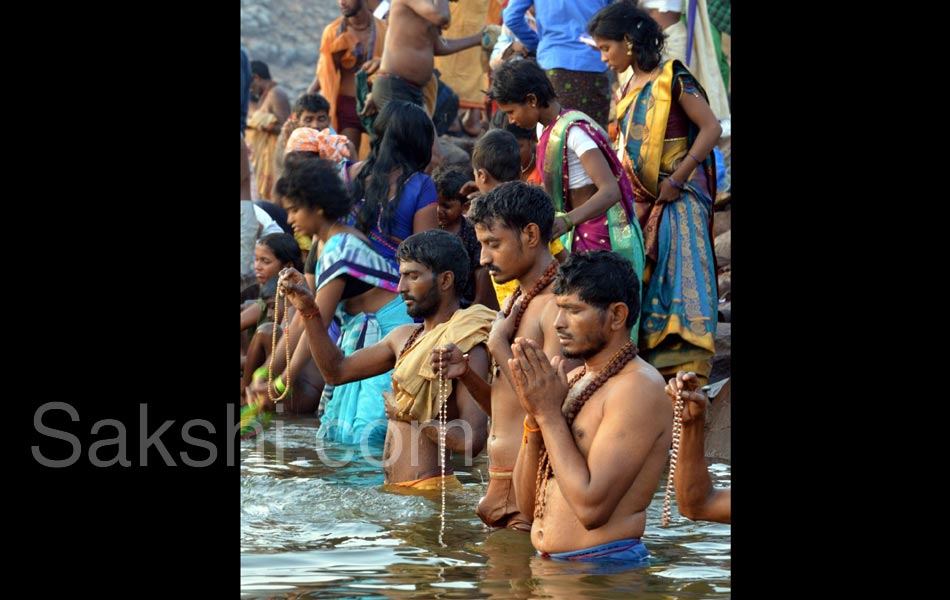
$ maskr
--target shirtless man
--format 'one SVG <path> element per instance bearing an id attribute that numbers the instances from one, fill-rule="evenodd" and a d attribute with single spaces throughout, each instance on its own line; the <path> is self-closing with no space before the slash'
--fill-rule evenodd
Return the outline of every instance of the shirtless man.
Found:
<path id="1" fill-rule="evenodd" d="M 460 381 L 471 390 L 491 419 L 488 447 L 490 481 L 485 495 L 478 505 L 477 514 L 488 526 L 530 531 L 532 514 L 519 511 L 512 483 L 512 474 L 522 436 L 522 425 L 525 415 L 511 382 L 507 359 L 511 357 L 510 344 L 515 335 L 536 339 L 549 354 L 560 354 L 560 345 L 553 325 L 557 311 L 551 287 L 558 265 L 548 248 L 555 213 L 549 197 L 541 188 L 515 181 L 502 184 L 473 201 L 468 215 L 475 228 L 476 236 L 481 244 L 481 264 L 487 267 L 497 283 L 519 280 L 520 286 L 506 301 L 489 337 L 488 349 L 498 367 L 487 395 L 487 385 L 469 375 Z M 460 351 L 451 347 L 444 357 L 448 361 L 447 376 L 453 377 L 464 369 Z"/>
<path id="2" fill-rule="evenodd" d="M 318 62 L 314 78 L 307 91 L 311 93 L 321 92 L 330 103 L 330 123 L 334 130 L 350 139 L 358 152 L 361 142 L 361 135 L 365 130 L 358 117 L 356 99 L 356 72 L 365 71 L 371 76 L 379 67 L 387 30 L 387 23 L 373 16 L 365 0 L 338 0 L 342 16 L 329 24 L 323 31 Z"/>
<path id="3" fill-rule="evenodd" d="M 389 29 L 379 71 L 373 84 L 373 91 L 368 97 L 364 113 L 371 114 L 383 108 L 390 100 L 405 100 L 426 107 L 424 88 L 430 87 L 425 96 L 431 96 L 431 106 L 426 109 L 430 116 L 434 107 L 436 83 L 433 77 L 434 65 L 434 56 L 448 55 L 482 44 L 484 28 L 477 33 L 467 37 L 448 40 L 442 37 L 441 32 L 450 23 L 449 0 L 393 0 L 388 17 Z"/>
<path id="4" fill-rule="evenodd" d="M 512 346 L 514 357 L 509 363 L 519 399 L 527 415 L 514 475 L 520 510 L 535 516 L 530 537 L 540 556 L 563 560 L 599 561 L 628 561 L 631 566 L 649 564 L 649 554 L 640 539 L 646 525 L 646 512 L 666 465 L 672 437 L 672 407 L 664 392 L 664 379 L 654 367 L 637 356 L 629 334 L 640 308 L 639 283 L 630 262 L 609 250 L 574 254 L 561 266 L 555 285 L 557 312 L 554 324 L 564 357 L 584 359 L 584 367 L 573 372 L 555 355 L 527 336 L 517 338 Z"/>
<path id="5" fill-rule="evenodd" d="M 252 78 L 250 88 L 251 94 L 258 99 L 258 108 L 248 117 L 246 136 L 247 144 L 251 149 L 252 166 L 259 197 L 264 200 L 270 200 L 274 181 L 274 157 L 276 150 L 278 136 L 283 124 L 292 112 L 287 92 L 276 81 L 272 80 L 268 66 L 260 60 L 253 60 L 251 64 Z"/>
<path id="6" fill-rule="evenodd" d="M 388 426 L 384 446 L 383 465 L 386 484 L 397 488 L 438 489 L 441 485 L 439 454 L 438 387 L 437 372 L 428 368 L 431 348 L 452 338 L 468 353 L 467 367 L 475 377 L 485 378 L 490 361 L 484 344 L 496 312 L 479 305 L 459 310 L 460 292 L 466 281 L 469 267 L 467 254 L 459 237 L 441 230 L 429 230 L 407 237 L 397 249 L 400 277 L 398 288 L 410 317 L 423 317 L 424 323 L 399 326 L 377 343 L 345 356 L 329 337 L 320 319 L 303 319 L 314 359 L 327 382 L 336 385 L 381 374 L 393 369 L 393 394 L 385 393 Z M 448 397 L 446 440 L 446 474 L 453 473 L 447 458 L 450 452 L 464 452 L 469 461 L 483 449 L 487 434 L 487 417 L 465 386 L 454 386 Z M 301 273 L 288 269 L 288 275 L 281 285 L 293 305 L 305 315 L 310 315 L 317 307 Z M 454 473 L 445 487 L 461 487 Z"/>

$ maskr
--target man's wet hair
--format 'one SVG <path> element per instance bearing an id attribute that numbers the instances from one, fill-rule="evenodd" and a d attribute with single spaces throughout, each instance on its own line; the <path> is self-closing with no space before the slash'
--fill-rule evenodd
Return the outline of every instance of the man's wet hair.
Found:
<path id="1" fill-rule="evenodd" d="M 424 231 L 411 235 L 401 242 L 395 255 L 396 259 L 401 262 L 406 261 L 417 262 L 432 270 L 434 275 L 451 270 L 454 274 L 454 289 L 456 296 L 460 298 L 467 282 L 470 268 L 468 255 L 460 237 L 450 232 L 438 229 Z"/>
<path id="2" fill-rule="evenodd" d="M 612 303 L 621 302 L 627 305 L 629 311 L 625 323 L 628 328 L 632 327 L 636 321 L 640 311 L 640 281 L 630 261 L 615 252 L 603 250 L 596 250 L 579 253 L 572 253 L 566 262 L 560 266 L 555 282 L 554 293 L 559 296 L 577 293 L 582 301 L 597 308 L 604 313 Z"/>
<path id="3" fill-rule="evenodd" d="M 468 217 L 473 224 L 480 224 L 491 229 L 496 219 L 508 228 L 518 232 L 531 223 L 537 224 L 542 241 L 549 242 L 553 225 L 554 211 L 550 197 L 542 188 L 519 181 L 512 181 L 501 184 L 486 194 L 475 199 L 470 206 Z"/>

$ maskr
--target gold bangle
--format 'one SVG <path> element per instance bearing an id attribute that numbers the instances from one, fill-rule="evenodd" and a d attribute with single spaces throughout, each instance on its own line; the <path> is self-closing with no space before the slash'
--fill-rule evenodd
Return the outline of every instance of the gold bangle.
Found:
<path id="1" fill-rule="evenodd" d="M 527 433 L 536 433 L 541 431 L 540 427 L 536 428 L 532 428 L 527 425 L 527 415 L 526 415 L 523 422 L 524 430 Z"/>

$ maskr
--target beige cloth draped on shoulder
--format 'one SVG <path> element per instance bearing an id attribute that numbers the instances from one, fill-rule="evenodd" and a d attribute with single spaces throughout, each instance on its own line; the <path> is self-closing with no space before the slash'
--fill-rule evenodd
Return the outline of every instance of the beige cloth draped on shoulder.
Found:
<path id="1" fill-rule="evenodd" d="M 437 417 L 439 409 L 437 372 L 430 365 L 431 349 L 452 342 L 464 353 L 470 351 L 473 347 L 486 342 L 497 312 L 479 304 L 475 304 L 466 309 L 458 310 L 450 320 L 435 327 L 417 340 L 396 362 L 392 377 L 392 390 L 401 420 L 424 422 Z M 451 395 L 453 382 L 450 378 L 447 383 L 447 397 Z"/>

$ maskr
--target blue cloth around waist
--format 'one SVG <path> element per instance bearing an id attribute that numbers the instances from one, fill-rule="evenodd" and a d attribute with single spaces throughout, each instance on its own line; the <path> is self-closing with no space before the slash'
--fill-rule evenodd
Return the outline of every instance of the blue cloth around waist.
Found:
<path id="1" fill-rule="evenodd" d="M 649 552 L 640 538 L 627 538 L 606 543 L 589 548 L 572 551 L 555 553 L 537 552 L 541 557 L 557 560 L 591 562 L 620 561 L 639 566 L 649 564 Z"/>

